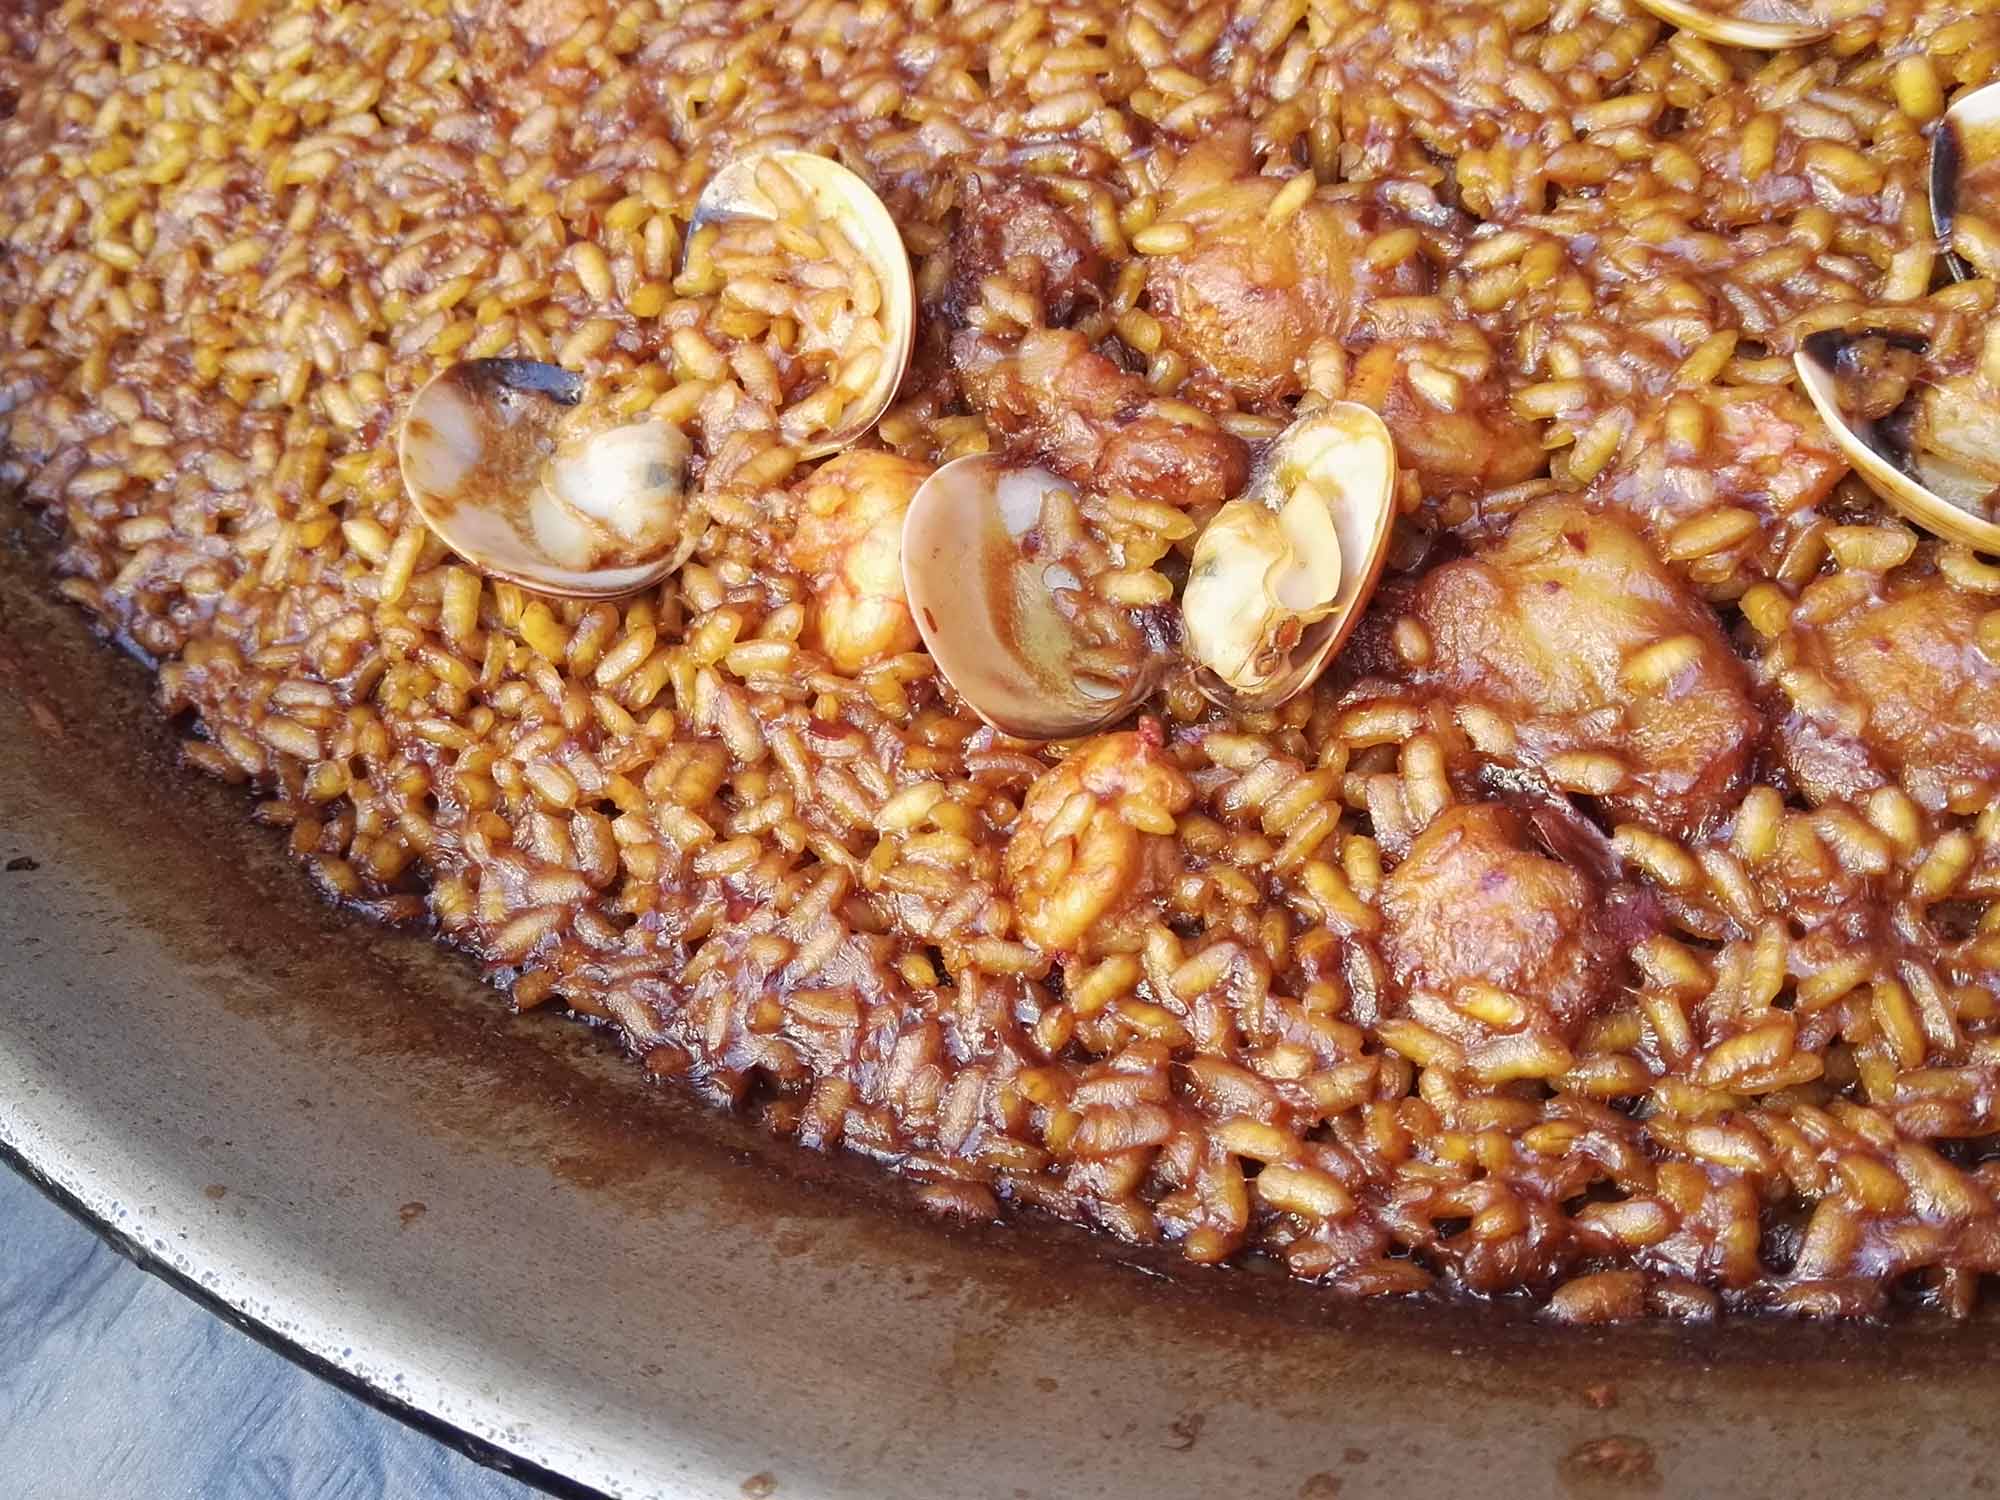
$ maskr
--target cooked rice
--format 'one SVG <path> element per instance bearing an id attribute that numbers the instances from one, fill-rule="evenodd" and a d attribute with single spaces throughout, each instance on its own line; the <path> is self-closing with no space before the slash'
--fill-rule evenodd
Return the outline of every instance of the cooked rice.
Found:
<path id="1" fill-rule="evenodd" d="M 69 0 L 0 17 L 0 381 L 10 480 L 61 534 L 61 589 L 158 668 L 161 709 L 190 717 L 189 763 L 246 785 L 330 896 L 388 921 L 433 923 L 527 1007 L 555 1003 L 613 1027 L 644 1064 L 823 1150 L 844 1145 L 920 1178 L 939 1211 L 980 1217 L 1023 1204 L 1214 1263 L 1256 1250 L 1347 1293 L 1531 1292 L 1568 1320 L 1711 1315 L 1722 1305 L 1848 1316 L 1915 1299 L 1964 1317 L 2000 1260 L 2000 1006 L 2000 749 L 2000 567 L 1909 531 L 1851 477 L 1790 385 L 1790 353 L 1808 331 L 1867 320 L 1972 359 L 1995 304 L 1991 280 L 1946 284 L 1924 210 L 1925 132 L 1960 91 L 2000 76 L 2000 14 L 1959 0 L 1876 0 L 1816 47 L 1766 56 L 1726 51 L 1617 0 L 1079 0 L 1059 6 L 612 0 Z M 841 252 L 747 228 L 684 245 L 700 186 L 732 154 L 774 141 L 832 151 L 876 186 L 906 236 L 924 309 L 916 365 L 875 439 L 923 466 L 1010 443 L 1089 471 L 1058 532 L 1111 642 L 1141 650 L 1207 513 L 1091 468 L 1133 425 L 1222 467 L 1306 399 L 1362 398 L 1384 410 L 1409 468 L 1390 584 L 1336 672 L 1275 712 L 1221 714 L 1172 673 L 1137 731 L 1038 748 L 984 729 L 914 648 L 837 671 L 820 636 L 820 588 L 786 553 L 812 481 L 800 444 L 865 374 L 824 318 L 870 319 L 868 288 L 807 314 L 792 276 Z M 501 354 L 559 360 L 697 435 L 709 529 L 692 562 L 652 591 L 613 603 L 541 598 L 460 565 L 405 501 L 392 448 L 401 407 L 443 362 Z M 1010 360 L 1043 321 L 1064 323 L 1048 366 L 995 366 L 1034 400 L 1096 379 L 1123 394 L 1084 430 L 1003 421 L 957 378 L 967 338 Z M 1049 259 L 953 264 L 981 193 L 1024 183 L 1098 268 L 1061 287 Z M 1204 323 L 1204 275 L 1290 253 L 1339 255 L 1351 296 L 1318 263 L 1250 325 Z M 1173 171 L 1235 141 L 1251 165 L 1189 196 Z M 1294 310 L 1318 330 L 1258 365 Z M 1973 222 L 1960 253 L 1997 264 Z"/>

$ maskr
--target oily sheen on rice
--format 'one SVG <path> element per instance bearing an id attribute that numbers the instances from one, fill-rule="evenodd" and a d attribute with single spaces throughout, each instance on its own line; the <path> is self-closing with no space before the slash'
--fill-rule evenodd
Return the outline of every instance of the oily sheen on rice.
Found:
<path id="1" fill-rule="evenodd" d="M 641 1065 L 821 1150 L 856 1149 L 918 1179 L 938 1210 L 977 1217 L 1031 1207 L 1214 1263 L 1256 1251 L 1346 1294 L 1528 1293 L 1574 1321 L 1752 1308 L 1851 1317 L 1915 1299 L 1964 1317 L 1999 1264 L 2000 979 L 2000 566 L 1899 523 L 1856 481 L 1790 380 L 1802 337 L 1859 321 L 1922 336 L 1936 360 L 1970 362 L 1995 308 L 1991 281 L 1947 282 L 1924 202 L 1926 133 L 1959 92 L 2000 77 L 2000 14 L 1962 0 L 1871 0 L 1818 45 L 1769 55 L 1726 50 L 1618 0 L 1077 0 L 1064 4 L 598 0 L 69 0 L 0 18 L 0 382 L 6 474 L 59 536 L 59 588 L 157 666 L 161 709 L 188 718 L 187 761 L 240 783 L 332 897 L 475 954 L 520 1007 L 556 1004 L 615 1028 Z M 1397 439 L 1401 520 L 1371 615 L 1315 688 L 1265 713 L 1217 710 L 1179 662 L 1130 724 L 1070 745 L 1008 740 L 967 711 L 893 613 L 865 483 L 1004 448 L 1070 481 L 1037 521 L 1106 670 L 1174 650 L 1172 605 L 1197 534 L 1299 407 L 1342 398 L 1374 406 Z M 394 432 L 410 396 L 453 359 L 552 360 L 690 433 L 705 534 L 687 565 L 653 589 L 612 602 L 546 598 L 479 575 L 428 533 L 399 485 Z M 703 182 L 753 144 L 830 151 L 874 185 L 908 245 L 920 297 L 915 363 L 861 458 L 799 456 L 871 371 L 824 319 L 872 317 L 874 289 L 790 281 L 778 228 L 683 253 Z"/>

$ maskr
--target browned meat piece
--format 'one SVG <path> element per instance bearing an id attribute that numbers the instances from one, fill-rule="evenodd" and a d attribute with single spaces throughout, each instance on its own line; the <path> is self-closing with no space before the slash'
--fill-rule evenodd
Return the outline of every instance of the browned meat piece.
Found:
<path id="1" fill-rule="evenodd" d="M 967 311 L 981 300 L 981 281 L 1001 274 L 1029 291 L 1043 307 L 1046 323 L 1064 325 L 1084 305 L 1098 301 L 1107 272 L 1106 261 L 1083 227 L 1039 184 L 1028 180 L 990 181 L 974 176 L 967 180 L 968 195 L 951 240 L 951 271 L 942 306 L 952 322 L 962 324 Z"/>
<path id="2" fill-rule="evenodd" d="M 1602 892 L 1585 873 L 1530 849 L 1520 817 L 1504 806 L 1476 804 L 1454 806 L 1435 818 L 1382 886 L 1383 951 L 1393 977 L 1403 987 L 1453 998 L 1467 985 L 1489 985 L 1547 1012 L 1556 1030 L 1569 1039 L 1617 988 L 1621 977 L 1619 949 L 1603 916 Z"/>
<path id="3" fill-rule="evenodd" d="M 1278 229 L 1265 226 L 1265 214 L 1284 187 L 1284 178 L 1254 174 L 1248 123 L 1222 129 L 1190 149 L 1160 189 L 1160 221 L 1186 223 L 1195 237 L 1189 250 L 1150 258 L 1146 286 L 1147 307 L 1160 319 L 1166 345 L 1183 355 L 1197 375 L 1214 379 L 1244 403 L 1268 403 L 1301 393 L 1307 356 L 1315 342 L 1343 338 L 1370 297 L 1420 289 L 1421 267 L 1413 258 L 1388 274 L 1374 271 L 1352 254 L 1370 238 L 1367 205 L 1310 198 Z"/>
<path id="4" fill-rule="evenodd" d="M 1743 782 L 1763 724 L 1750 699 L 1747 675 L 1710 613 L 1622 521 L 1594 513 L 1572 498 L 1551 498 L 1523 510 L 1498 548 L 1435 569 L 1414 590 L 1409 611 L 1425 626 L 1433 646 L 1432 660 L 1416 677 L 1462 701 L 1488 706 L 1507 722 L 1513 744 L 1481 746 L 1487 753 L 1541 768 L 1558 784 L 1595 793 L 1616 813 L 1679 835 L 1702 828 L 1726 813 Z M 1579 761 L 1579 753 L 1609 756 L 1606 762 Z"/>
<path id="5" fill-rule="evenodd" d="M 1412 380 L 1413 352 L 1391 342 L 1372 345 L 1354 365 L 1346 395 L 1380 413 L 1396 441 L 1400 463 L 1417 471 L 1426 492 L 1433 495 L 1485 491 L 1520 483 L 1545 471 L 1548 461 L 1537 427 L 1514 414 L 1499 383 L 1467 381 L 1444 369 L 1422 368 Z M 1421 383 L 1427 379 L 1435 388 L 1427 391 Z"/>
<path id="6" fill-rule="evenodd" d="M 1686 563 L 1695 582 L 1728 576 L 1740 559 L 1755 559 L 1760 573 L 1772 573 L 1792 532 L 1783 523 L 1819 504 L 1847 470 L 1846 463 L 1803 398 L 1789 387 L 1747 389 L 1717 388 L 1673 398 L 1700 415 L 1693 428 L 1704 435 L 1699 450 L 1677 440 L 1668 433 L 1669 407 L 1661 405 L 1642 421 L 1592 488 L 1592 499 L 1624 512 L 1648 533 L 1671 559 Z M 1696 524 L 1705 514 L 1725 510 L 1743 513 L 1738 526 Z"/>
<path id="7" fill-rule="evenodd" d="M 1146 925 L 1160 919 L 1156 902 L 1180 868 L 1181 852 L 1170 830 L 1173 817 L 1188 808 L 1194 788 L 1163 750 L 1157 721 L 1145 721 L 1140 731 L 1099 735 L 1036 780 L 1025 798 L 1004 857 L 1004 868 L 1022 932 L 1044 951 L 1091 954 L 1137 948 Z"/>
<path id="8" fill-rule="evenodd" d="M 1886 591 L 1821 625 L 1797 628 L 1800 664 L 1818 677 L 1812 689 L 1795 695 L 1794 709 L 1777 732 L 1780 755 L 1801 789 L 1815 802 L 1852 796 L 1894 779 L 1923 805 L 1936 811 L 1952 802 L 1983 804 L 2000 781 L 2000 670 L 1976 645 L 1979 622 L 1991 605 L 1936 578 Z"/>
<path id="9" fill-rule="evenodd" d="M 230 40 L 241 36 L 260 19 L 267 7 L 267 0 L 112 0 L 100 10 L 107 27 L 136 42 L 157 43 L 178 34 Z"/>
<path id="10" fill-rule="evenodd" d="M 608 0 L 502 0 L 487 7 L 487 24 L 510 22 L 530 47 L 541 50 L 555 45 L 580 30 L 587 22 L 597 18 L 609 19 L 614 9 Z"/>
<path id="11" fill-rule="evenodd" d="M 1081 334 L 1065 330 L 1034 330 L 1014 345 L 966 329 L 952 338 L 952 362 L 966 399 L 995 429 L 1072 482 L 1096 490 L 1178 505 L 1193 505 L 1225 499 L 1242 489 L 1248 475 L 1248 454 L 1242 442 L 1212 425 L 1197 425 L 1181 413 L 1163 414 L 1145 383 L 1092 349 Z"/>

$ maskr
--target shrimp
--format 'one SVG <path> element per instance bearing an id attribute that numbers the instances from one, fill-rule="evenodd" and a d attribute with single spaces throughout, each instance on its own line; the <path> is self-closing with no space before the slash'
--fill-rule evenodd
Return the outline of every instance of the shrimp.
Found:
<path id="1" fill-rule="evenodd" d="M 1136 949 L 1145 925 L 1158 918 L 1154 903 L 1178 873 L 1181 856 L 1171 821 L 1191 803 L 1194 787 L 1164 751 L 1158 721 L 1148 719 L 1137 731 L 1098 735 L 1036 780 L 1025 798 L 1003 860 L 1021 930 L 1043 951 L 1087 955 Z"/>
<path id="2" fill-rule="evenodd" d="M 813 582 L 813 600 L 807 638 L 839 670 L 851 674 L 888 657 L 919 648 L 920 636 L 905 596 L 902 573 L 902 524 L 910 502 L 929 472 L 921 465 L 885 451 L 856 449 L 846 452 L 821 467 L 806 481 L 791 549 L 792 562 Z"/>
<path id="3" fill-rule="evenodd" d="M 1688 425 L 1705 435 L 1703 449 L 1691 453 L 1670 434 L 1666 404 L 1644 418 L 1591 488 L 1592 501 L 1623 511 L 1661 547 L 1682 524 L 1725 507 L 1754 514 L 1759 524 L 1722 553 L 1678 561 L 1699 586 L 1713 576 L 1727 578 L 1739 558 L 1762 574 L 1775 572 L 1786 548 L 1847 471 L 1846 462 L 1803 398 L 1790 388 L 1713 388 L 1677 395 L 1673 402 L 1700 419 Z"/>

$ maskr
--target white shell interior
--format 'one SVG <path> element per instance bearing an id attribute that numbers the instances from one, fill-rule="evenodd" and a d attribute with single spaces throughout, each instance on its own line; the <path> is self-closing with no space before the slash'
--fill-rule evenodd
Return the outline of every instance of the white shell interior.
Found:
<path id="1" fill-rule="evenodd" d="M 1900 513 L 1932 533 L 1983 551 L 2000 551 L 2000 526 L 1969 513 L 1933 492 L 1886 457 L 1850 425 L 1839 406 L 1837 381 L 1833 372 L 1803 348 L 1793 358 L 1799 382 L 1845 456 L 1869 486 Z"/>
<path id="2" fill-rule="evenodd" d="M 882 363 L 871 386 L 849 403 L 837 428 L 798 450 L 807 460 L 836 452 L 867 432 L 890 406 L 912 359 L 916 318 L 914 279 L 906 247 L 889 211 L 869 185 L 855 173 L 830 158 L 809 151 L 782 148 L 740 156 L 726 164 L 706 184 L 697 203 L 690 234 L 706 223 L 734 218 L 773 219 L 778 210 L 756 184 L 756 172 L 760 161 L 775 160 L 812 196 L 817 213 L 837 221 L 867 258 L 880 284 L 882 300 L 880 316 L 890 338 Z"/>
<path id="3" fill-rule="evenodd" d="M 1151 690 L 1152 677 L 1145 673 L 1125 688 L 1078 676 L 1066 668 L 1075 647 L 1069 624 L 1050 598 L 1053 590 L 1079 583 L 1062 565 L 1025 559 L 1017 541 L 1037 523 L 1048 490 L 1075 488 L 1045 469 L 1013 466 L 996 454 L 964 456 L 941 467 L 919 489 L 904 520 L 902 564 L 907 598 L 926 648 L 947 680 L 983 720 L 1005 733 L 1025 739 L 1052 740 L 1087 734 L 1122 717 Z"/>
<path id="4" fill-rule="evenodd" d="M 1830 21 L 1803 22 L 1741 18 L 1715 14 L 1681 0 L 1638 0 L 1639 4 L 1659 18 L 1712 42 L 1754 50 L 1777 51 L 1809 45 L 1826 37 L 1833 30 Z"/>

